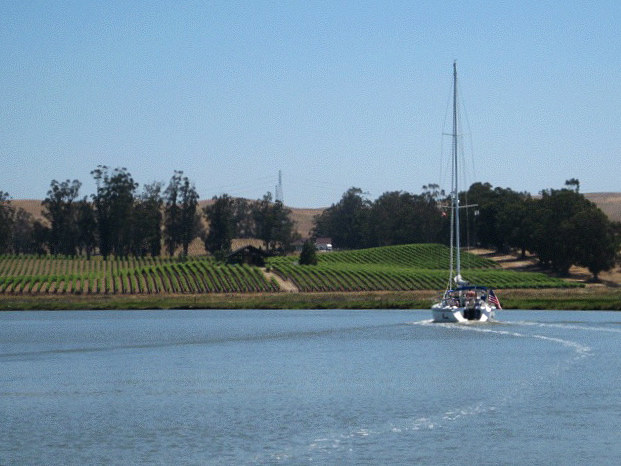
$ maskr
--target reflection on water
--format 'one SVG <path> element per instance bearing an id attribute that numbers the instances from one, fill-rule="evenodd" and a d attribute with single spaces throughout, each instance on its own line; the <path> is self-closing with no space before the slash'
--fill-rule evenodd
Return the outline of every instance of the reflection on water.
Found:
<path id="1" fill-rule="evenodd" d="M 179 311 L 107 312 L 30 312 L 0 314 L 0 463 L 207 463 L 230 464 L 261 463 L 464 463 L 613 463 L 621 454 L 619 443 L 621 315 L 602 312 L 502 312 L 498 323 L 487 325 L 432 324 L 427 311 Z"/>

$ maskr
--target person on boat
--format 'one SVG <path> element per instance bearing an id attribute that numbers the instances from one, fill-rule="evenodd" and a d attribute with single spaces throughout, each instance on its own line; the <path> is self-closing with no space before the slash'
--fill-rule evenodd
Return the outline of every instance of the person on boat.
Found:
<path id="1" fill-rule="evenodd" d="M 475 294 L 474 290 L 469 290 L 466 294 L 466 307 L 472 310 L 475 306 Z"/>

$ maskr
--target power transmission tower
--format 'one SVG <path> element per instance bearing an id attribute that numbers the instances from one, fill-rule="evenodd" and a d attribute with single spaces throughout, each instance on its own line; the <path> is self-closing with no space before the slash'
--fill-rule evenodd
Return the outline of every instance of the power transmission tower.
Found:
<path id="1" fill-rule="evenodd" d="M 283 193 L 282 184 L 282 174 L 281 170 L 279 170 L 278 175 L 278 183 L 275 189 L 275 201 L 278 202 L 284 203 Z"/>

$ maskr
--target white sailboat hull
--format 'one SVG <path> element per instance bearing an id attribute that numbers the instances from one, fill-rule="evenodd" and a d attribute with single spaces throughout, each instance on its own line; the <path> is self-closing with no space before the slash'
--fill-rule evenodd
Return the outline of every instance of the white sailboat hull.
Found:
<path id="1" fill-rule="evenodd" d="M 438 303 L 432 307 L 433 322 L 448 322 L 455 323 L 478 322 L 487 322 L 493 320 L 495 315 L 495 308 L 485 304 L 474 309 L 463 307 L 449 306 Z"/>

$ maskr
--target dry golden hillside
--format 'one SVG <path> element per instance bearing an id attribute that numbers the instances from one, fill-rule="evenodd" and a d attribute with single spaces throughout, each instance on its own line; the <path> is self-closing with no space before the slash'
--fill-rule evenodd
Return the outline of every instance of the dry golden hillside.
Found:
<path id="1" fill-rule="evenodd" d="M 585 197 L 596 204 L 612 221 L 621 222 L 621 193 L 587 193 Z"/>

